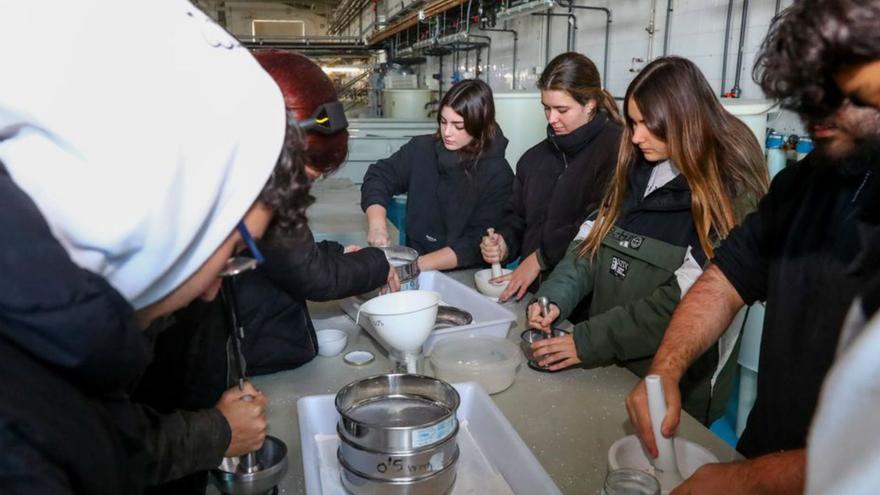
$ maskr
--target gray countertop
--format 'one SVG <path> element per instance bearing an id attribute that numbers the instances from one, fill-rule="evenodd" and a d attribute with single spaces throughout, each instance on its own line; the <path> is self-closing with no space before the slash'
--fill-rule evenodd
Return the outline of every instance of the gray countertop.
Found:
<path id="1" fill-rule="evenodd" d="M 599 493 L 606 473 L 607 452 L 612 443 L 620 437 L 633 433 L 624 406 L 624 398 L 637 382 L 637 377 L 627 370 L 616 366 L 588 370 L 574 369 L 552 374 L 537 372 L 524 365 L 519 369 L 515 383 L 508 389 L 491 397 L 564 494 Z M 334 394 L 344 385 L 358 378 L 388 372 L 391 368 L 385 352 L 334 303 L 313 304 L 309 303 L 316 329 L 339 328 L 350 334 L 346 350 L 365 349 L 376 354 L 376 360 L 368 366 L 356 367 L 345 364 L 341 356 L 319 357 L 297 369 L 254 378 L 253 382 L 270 397 L 268 415 L 270 434 L 284 440 L 289 450 L 289 472 L 280 487 L 282 493 L 299 494 L 305 492 L 296 402 L 301 397 L 318 394 Z M 678 435 L 703 445 L 723 461 L 741 458 L 738 453 L 684 412 Z M 518 319 L 507 338 L 517 342 L 524 327 L 524 302 L 504 305 L 517 314 Z M 449 273 L 457 280 L 473 286 L 472 270 Z"/>

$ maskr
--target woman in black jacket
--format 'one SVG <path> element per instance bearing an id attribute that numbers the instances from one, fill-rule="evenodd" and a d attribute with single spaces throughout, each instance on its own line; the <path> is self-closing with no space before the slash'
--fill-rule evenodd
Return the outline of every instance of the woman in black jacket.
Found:
<path id="1" fill-rule="evenodd" d="M 496 233 L 483 239 L 480 247 L 483 259 L 488 263 L 512 261 L 522 256 L 522 262 L 514 272 L 498 279 L 511 281 L 499 299 L 504 301 L 515 295 L 519 300 L 542 273 L 548 274 L 560 260 L 584 219 L 597 208 L 616 164 L 622 120 L 613 97 L 602 88 L 598 70 L 593 62 L 582 54 L 570 52 L 555 57 L 545 69 L 537 83 L 548 122 L 547 138 L 525 152 L 518 162 L 512 195 L 505 211 L 503 223 L 495 225 Z"/>
<path id="2" fill-rule="evenodd" d="M 361 206 L 367 215 L 369 227 L 368 241 L 373 246 L 388 245 L 387 206 L 394 195 L 407 193 L 406 233 L 408 245 L 420 253 L 419 266 L 421 270 L 442 270 L 471 266 L 480 262 L 479 243 L 485 230 L 500 223 L 511 189 L 513 174 L 503 155 L 508 142 L 495 122 L 494 105 L 491 89 L 480 80 L 465 80 L 455 85 L 442 99 L 438 119 L 439 131 L 433 135 L 417 136 L 390 157 L 370 166 L 364 178 Z"/>

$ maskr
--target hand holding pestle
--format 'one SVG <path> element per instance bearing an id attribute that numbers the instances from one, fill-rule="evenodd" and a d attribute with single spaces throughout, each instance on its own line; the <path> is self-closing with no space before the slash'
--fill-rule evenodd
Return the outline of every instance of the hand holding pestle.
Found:
<path id="1" fill-rule="evenodd" d="M 676 455 L 672 439 L 664 437 L 661 432 L 661 427 L 667 408 L 663 386 L 659 375 L 648 375 L 645 379 L 647 390 L 650 418 L 659 456 L 652 461 L 656 471 L 655 475 L 659 480 L 664 491 L 671 490 L 682 483 L 683 479 L 679 471 Z"/>
<path id="2" fill-rule="evenodd" d="M 250 452 L 240 457 L 240 461 L 237 468 L 237 471 L 243 473 L 253 473 L 262 469 L 262 467 L 256 456 L 256 452 Z M 242 400 L 250 402 L 255 398 L 251 395 L 243 395 Z"/>

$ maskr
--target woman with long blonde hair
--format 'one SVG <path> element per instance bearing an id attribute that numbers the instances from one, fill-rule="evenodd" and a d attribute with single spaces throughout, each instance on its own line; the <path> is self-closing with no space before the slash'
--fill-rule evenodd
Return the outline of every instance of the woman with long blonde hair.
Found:
<path id="1" fill-rule="evenodd" d="M 530 324 L 547 330 L 555 319 L 565 319 L 582 299 L 589 298 L 589 319 L 576 325 L 571 335 L 538 342 L 533 346 L 540 365 L 554 371 L 578 364 L 587 367 L 621 364 L 643 377 L 663 335 L 674 308 L 714 254 L 714 248 L 755 206 L 768 187 L 768 176 L 760 146 L 747 126 L 725 111 L 697 67 L 685 58 L 667 57 L 652 61 L 631 83 L 625 95 L 626 120 L 614 177 L 596 214 L 586 221 L 563 259 L 537 294 L 551 300 L 550 313 L 542 317 L 537 304 L 529 306 Z M 721 414 L 731 386 L 733 368 L 731 359 L 738 335 L 734 331 L 706 353 L 690 369 L 681 383 L 684 409 L 707 424 Z"/>

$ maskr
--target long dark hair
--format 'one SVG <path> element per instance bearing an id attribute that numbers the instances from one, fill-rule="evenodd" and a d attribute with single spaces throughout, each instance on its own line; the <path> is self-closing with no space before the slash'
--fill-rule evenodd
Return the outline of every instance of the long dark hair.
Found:
<path id="1" fill-rule="evenodd" d="M 602 86 L 598 70 L 595 65 L 588 57 L 576 52 L 566 52 L 555 57 L 545 68 L 537 83 L 537 87 L 542 91 L 552 90 L 563 91 L 570 95 L 575 101 L 584 107 L 591 100 L 595 100 L 598 106 L 606 110 L 610 119 L 619 124 L 624 123 L 613 96 L 606 90 Z"/>
<path id="2" fill-rule="evenodd" d="M 833 79 L 834 73 L 844 67 L 880 59 L 880 3 L 876 0 L 800 0 L 775 17 L 759 52 L 752 76 L 760 85 L 767 96 L 779 99 L 784 107 L 795 111 L 808 118 L 820 118 L 828 116 L 842 103 L 843 96 Z"/>
<path id="3" fill-rule="evenodd" d="M 465 131 L 474 139 L 467 145 L 460 150 L 465 159 L 461 161 L 465 167 L 465 171 L 469 173 L 475 165 L 484 150 L 489 148 L 497 133 L 493 94 L 491 89 L 484 81 L 473 79 L 467 79 L 455 84 L 443 97 L 439 106 L 440 111 L 437 116 L 438 130 L 436 134 L 436 140 L 442 140 L 440 127 L 442 109 L 447 106 L 463 118 Z"/>
<path id="4" fill-rule="evenodd" d="M 758 199 L 767 191 L 769 179 L 761 149 L 754 135 L 747 126 L 724 109 L 703 75 L 691 61 L 679 57 L 658 58 L 646 66 L 630 84 L 625 95 L 625 109 L 633 100 L 643 115 L 647 127 L 653 135 L 667 143 L 671 161 L 684 174 L 691 191 L 693 218 L 702 248 L 708 257 L 713 257 L 713 241 L 725 237 L 740 219 L 736 217 L 733 200 L 737 195 L 752 193 Z M 634 123 L 627 114 L 614 178 L 599 210 L 595 225 L 581 246 L 581 255 L 595 255 L 619 216 L 627 192 L 629 170 L 638 161 L 644 158 L 639 148 L 632 143 Z"/>

